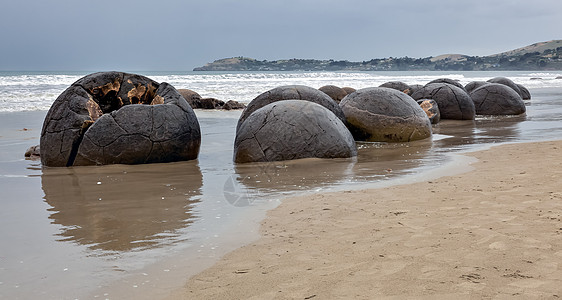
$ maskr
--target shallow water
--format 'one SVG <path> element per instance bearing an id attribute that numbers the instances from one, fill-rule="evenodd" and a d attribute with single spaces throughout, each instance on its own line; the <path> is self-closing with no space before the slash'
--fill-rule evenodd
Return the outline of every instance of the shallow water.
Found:
<path id="1" fill-rule="evenodd" d="M 391 183 L 414 176 L 426 176 L 426 171 L 445 165 L 453 159 L 449 154 L 460 153 L 500 143 L 560 139 L 562 135 L 562 88 L 558 87 L 531 88 L 533 99 L 527 102 L 527 115 L 511 117 L 479 117 L 473 121 L 458 121 L 446 120 L 434 126 L 434 138 L 410 143 L 359 143 L 358 158 L 329 160 L 307 159 L 286 162 L 234 165 L 232 161 L 234 130 L 240 112 L 197 111 L 203 134 L 200 158 L 194 161 L 134 166 L 118 165 L 94 167 L 42 168 L 38 162 L 23 159 L 23 153 L 27 147 L 37 144 L 45 111 L 17 112 L 0 112 L 0 202 L 3 208 L 0 212 L 0 299 L 56 299 L 125 298 L 146 299 L 163 297 L 173 288 L 181 286 L 188 275 L 197 273 L 224 254 L 259 237 L 258 224 L 268 210 L 277 205 L 282 197 L 299 193 L 363 188 Z"/>

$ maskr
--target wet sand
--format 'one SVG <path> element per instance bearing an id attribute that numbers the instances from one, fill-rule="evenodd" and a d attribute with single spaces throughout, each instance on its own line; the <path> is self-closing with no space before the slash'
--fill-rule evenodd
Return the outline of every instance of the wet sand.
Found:
<path id="1" fill-rule="evenodd" d="M 261 226 L 262 238 L 228 254 L 211 268 L 191 278 L 183 288 L 175 291 L 168 299 L 331 299 L 336 298 L 375 299 L 452 299 L 512 298 L 535 299 L 557 299 L 561 297 L 562 271 L 562 161 L 561 157 L 562 141 L 502 145 L 483 151 L 466 154 L 479 160 L 471 166 L 475 169 L 462 174 L 410 184 L 374 189 L 308 195 L 286 199 L 280 206 L 270 211 Z"/>

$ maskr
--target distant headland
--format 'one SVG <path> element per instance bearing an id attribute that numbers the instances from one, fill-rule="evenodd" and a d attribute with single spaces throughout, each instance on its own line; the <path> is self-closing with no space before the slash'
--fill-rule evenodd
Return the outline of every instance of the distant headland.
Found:
<path id="1" fill-rule="evenodd" d="M 392 57 L 359 62 L 309 59 L 291 59 L 267 61 L 244 57 L 237 57 L 221 59 L 193 69 L 193 71 L 409 71 L 413 70 L 428 71 L 470 71 L 515 70 L 535 70 L 539 71 L 554 70 L 562 70 L 562 40 L 552 40 L 552 41 L 536 43 L 528 46 L 488 56 L 471 56 L 459 54 L 447 54 L 434 57 L 419 58 L 401 57 Z"/>

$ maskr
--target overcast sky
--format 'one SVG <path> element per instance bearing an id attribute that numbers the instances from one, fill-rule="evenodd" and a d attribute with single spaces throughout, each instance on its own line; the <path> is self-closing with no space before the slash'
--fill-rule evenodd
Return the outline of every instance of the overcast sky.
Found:
<path id="1" fill-rule="evenodd" d="M 153 0 L 0 0 L 0 70 L 19 70 L 98 71 L 109 70 L 132 71 L 185 71 L 220 58 L 240 56 L 271 60 L 291 58 L 309 58 L 359 61 L 392 56 L 426 57 L 449 53 L 458 53 L 470 55 L 489 55 L 543 41 L 562 38 L 562 0 L 429 0 L 425 1 L 405 0 L 288 0 L 278 1 L 256 0 L 205 0 L 201 1 Z"/>

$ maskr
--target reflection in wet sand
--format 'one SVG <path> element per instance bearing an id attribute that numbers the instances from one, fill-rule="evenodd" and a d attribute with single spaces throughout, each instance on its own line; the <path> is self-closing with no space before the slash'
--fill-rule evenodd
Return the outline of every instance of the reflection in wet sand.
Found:
<path id="1" fill-rule="evenodd" d="M 109 166 L 44 169 L 41 177 L 45 201 L 52 206 L 50 218 L 54 224 L 61 225 L 60 240 L 73 242 L 88 246 L 92 250 L 110 251 L 126 251 L 147 249 L 177 242 L 182 239 L 177 231 L 188 226 L 197 217 L 192 214 L 192 206 L 199 201 L 198 197 L 201 193 L 202 175 L 196 161 L 174 163 L 141 165 L 113 165 Z"/>
<path id="2" fill-rule="evenodd" d="M 249 205 L 258 200 L 279 193 L 285 194 L 300 191 L 315 191 L 327 187 L 389 179 L 416 171 L 416 169 L 437 167 L 449 158 L 443 154 L 457 150 L 464 150 L 482 144 L 507 142 L 521 138 L 520 123 L 526 120 L 525 114 L 518 116 L 478 116 L 476 120 L 445 120 L 433 126 L 434 136 L 427 139 L 404 143 L 374 143 L 358 142 L 358 157 L 351 159 L 303 159 L 291 161 L 239 164 L 235 165 L 235 172 L 234 181 L 225 183 L 225 199 L 235 206 L 244 206 Z"/>
<path id="3" fill-rule="evenodd" d="M 293 192 L 312 189 L 323 186 L 328 186 L 349 178 L 353 175 L 352 168 L 356 161 L 356 158 L 321 159 L 317 158 L 308 158 L 299 160 L 283 161 L 276 161 L 264 163 L 253 163 L 239 164 L 235 165 L 235 178 L 237 182 L 231 182 L 227 181 L 225 185 L 225 199 L 235 206 L 245 206 L 250 204 L 258 194 L 266 195 L 287 192 Z M 232 189 L 237 184 L 241 184 L 248 190 L 247 195 L 240 195 Z"/>

